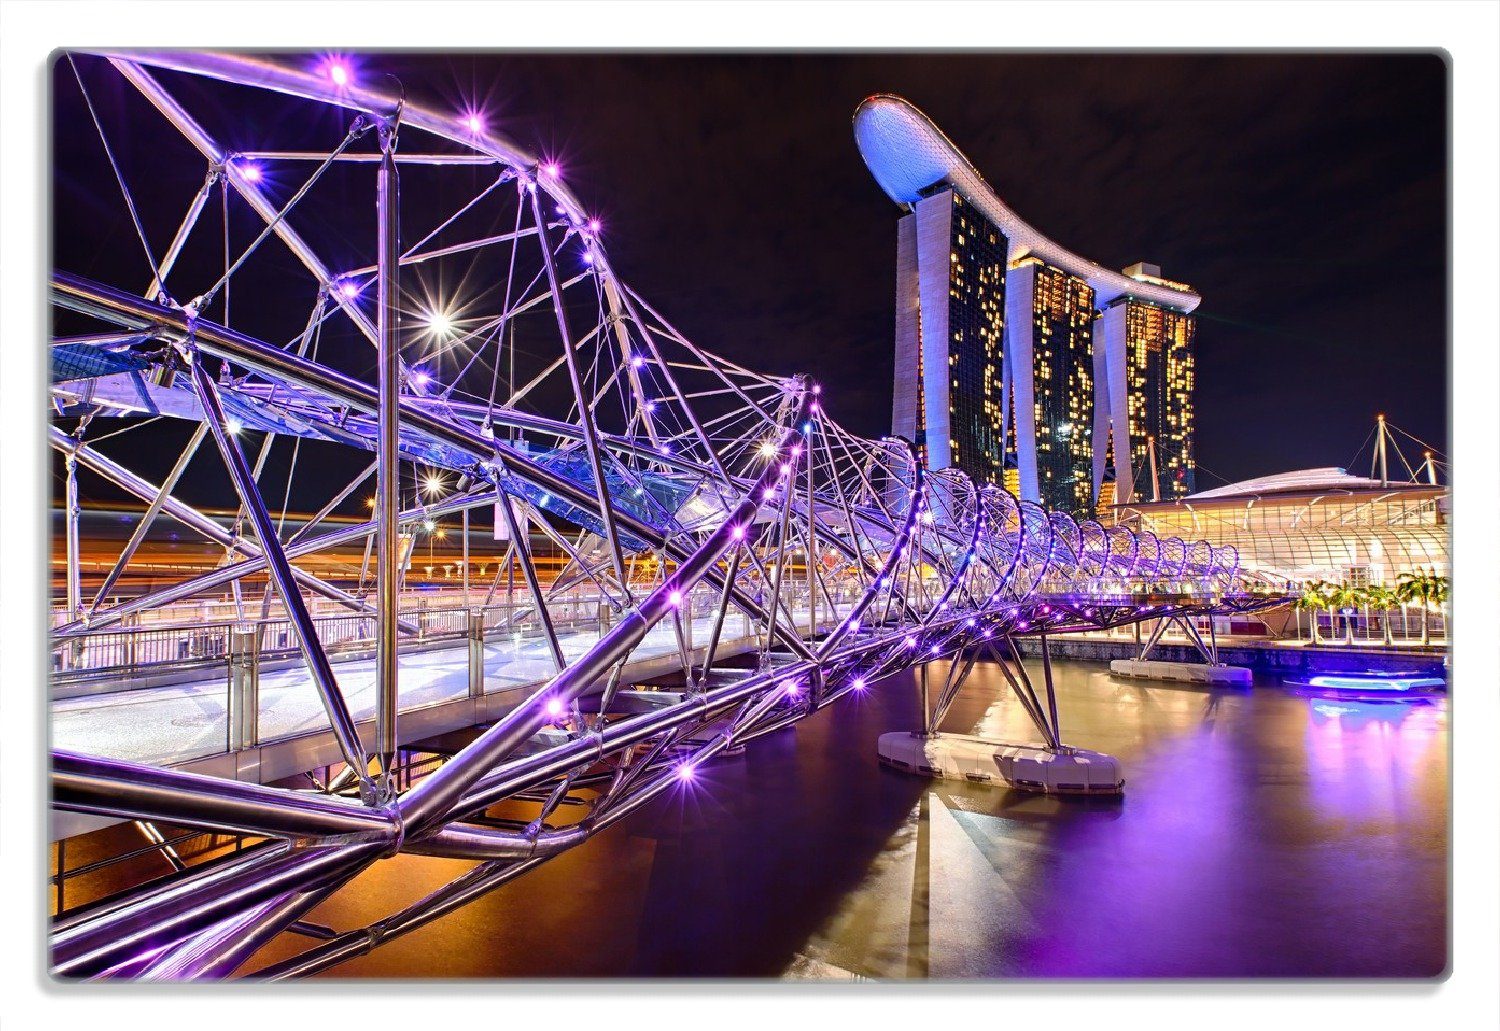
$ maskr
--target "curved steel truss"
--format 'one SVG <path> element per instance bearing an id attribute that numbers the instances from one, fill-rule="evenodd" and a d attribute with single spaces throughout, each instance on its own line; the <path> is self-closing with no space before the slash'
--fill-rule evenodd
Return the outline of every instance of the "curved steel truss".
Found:
<path id="1" fill-rule="evenodd" d="M 470 872 L 383 922 L 339 935 L 264 973 L 283 978 L 319 971 L 445 914 L 620 820 L 718 755 L 916 663 L 1024 634 L 1063 632 L 1268 603 L 1269 586 L 1242 575 L 1235 551 L 1076 521 L 949 470 L 925 472 L 904 440 L 863 440 L 840 427 L 807 377 L 761 375 L 697 347 L 617 276 L 595 222 L 552 166 L 485 127 L 479 115 L 407 104 L 353 65 L 172 52 L 82 55 L 70 60 L 85 98 L 123 81 L 182 136 L 173 160 L 196 161 L 204 178 L 171 225 L 152 224 L 113 148 L 127 127 L 93 119 L 145 261 L 128 287 L 56 270 L 52 444 L 66 462 L 72 511 L 76 471 L 86 468 L 149 506 L 100 590 L 85 598 L 71 562 L 68 607 L 54 629 L 59 664 L 88 637 L 189 599 L 232 595 L 240 621 L 283 617 L 345 764 L 340 783 L 300 792 L 91 755 L 54 752 L 55 808 L 253 835 L 266 840 L 234 858 L 57 920 L 51 941 L 54 969 L 63 976 L 224 977 L 361 869 L 400 852 L 477 860 Z M 492 508 L 525 596 L 505 617 L 543 647 L 541 682 L 429 775 L 400 791 L 388 768 L 402 706 L 392 671 L 377 692 L 375 737 L 362 731 L 309 603 L 376 621 L 379 595 L 314 571 L 317 555 L 390 537 L 402 524 Z M 224 550 L 222 563 L 119 601 L 111 594 L 151 521 L 165 515 Z M 642 643 L 667 630 L 685 685 L 646 711 L 621 709 L 625 667 Z M 299 489 L 321 491 L 319 513 L 292 534 L 281 525 L 299 451 L 338 453 L 348 477 Z M 368 513 L 360 486 L 381 479 L 373 453 L 447 479 L 453 492 L 403 505 L 394 488 Z M 201 443 L 240 504 L 230 529 L 204 512 L 182 487 Z M 182 455 L 159 483 L 131 471 L 132 435 L 146 423 L 181 427 Z M 236 153 L 234 113 L 253 88 L 261 124 L 293 141 Z M 400 217 L 399 185 L 441 197 L 452 215 L 425 228 Z M 540 804 L 534 821 L 516 831 L 479 819 L 491 806 L 520 797 Z M 753 640 L 751 664 L 731 671 L 720 661 L 722 636 L 735 618 Z M 566 633 L 561 607 L 598 606 L 597 632 L 581 643 Z M 535 532 L 559 543 L 567 566 L 544 572 L 527 546 Z M 559 802 L 578 791 L 588 798 L 582 819 L 553 827 Z M 265 458 L 277 446 L 293 455 L 284 482 L 272 482 Z M 397 646 L 421 630 L 391 612 L 383 622 Z M 257 224 L 249 239 L 230 242 L 231 212 Z M 198 113 L 187 101 L 220 90 Z M 380 391 L 378 361 L 395 380 Z"/>

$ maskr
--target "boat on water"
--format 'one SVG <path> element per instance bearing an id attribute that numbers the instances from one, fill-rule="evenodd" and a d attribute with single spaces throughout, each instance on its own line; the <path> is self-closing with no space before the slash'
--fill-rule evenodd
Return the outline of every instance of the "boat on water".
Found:
<path id="1" fill-rule="evenodd" d="M 1286 680 L 1287 684 L 1303 692 L 1329 697 L 1376 701 L 1397 701 L 1423 698 L 1444 691 L 1447 685 L 1445 678 L 1415 671 L 1345 671 L 1314 675 L 1304 680 Z"/>

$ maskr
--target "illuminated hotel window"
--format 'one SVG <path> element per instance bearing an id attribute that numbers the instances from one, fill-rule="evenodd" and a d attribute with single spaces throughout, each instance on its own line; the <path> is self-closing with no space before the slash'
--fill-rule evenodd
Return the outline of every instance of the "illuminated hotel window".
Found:
<path id="1" fill-rule="evenodd" d="M 950 269 L 948 278 L 950 454 L 952 462 L 978 483 L 1000 482 L 1004 472 L 1001 406 L 1001 375 L 1004 299 L 1007 239 L 958 194 L 950 191 L 952 218 L 950 224 Z"/>
<path id="2" fill-rule="evenodd" d="M 1038 482 L 1044 506 L 1083 515 L 1092 514 L 1092 422 L 1082 414 L 1092 412 L 1094 403 L 1092 370 L 1093 352 L 1094 291 L 1087 283 L 1061 270 L 1033 259 L 1032 335 L 1034 403 L 1033 420 Z"/>

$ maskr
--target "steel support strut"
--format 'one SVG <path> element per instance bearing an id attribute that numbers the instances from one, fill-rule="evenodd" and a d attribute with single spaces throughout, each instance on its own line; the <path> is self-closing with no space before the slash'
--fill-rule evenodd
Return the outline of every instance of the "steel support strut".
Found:
<path id="1" fill-rule="evenodd" d="M 395 161 L 396 125 L 389 123 L 378 127 L 381 161 L 377 175 L 378 273 L 377 379 L 378 407 L 375 532 L 376 536 L 376 752 L 379 769 L 379 795 L 387 801 L 395 791 L 390 772 L 397 746 L 398 682 L 399 541 L 398 534 L 400 345 L 399 338 L 399 179 Z"/>
<path id="2" fill-rule="evenodd" d="M 356 773 L 362 796 L 369 803 L 376 801 L 375 787 L 367 772 L 367 760 L 350 713 L 274 527 L 241 448 L 228 428 L 218 391 L 195 349 L 189 353 L 192 378 L 208 423 L 242 504 L 251 520 L 268 564 L 268 569 L 296 634 L 300 650 L 321 698 L 344 759 Z"/>

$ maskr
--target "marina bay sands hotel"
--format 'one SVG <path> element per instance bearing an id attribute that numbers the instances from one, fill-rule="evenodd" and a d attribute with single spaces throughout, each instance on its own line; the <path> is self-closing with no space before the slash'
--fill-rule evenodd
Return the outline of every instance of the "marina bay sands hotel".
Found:
<path id="1" fill-rule="evenodd" d="M 877 95 L 864 100 L 853 117 L 857 147 L 877 182 L 907 212 L 898 220 L 894 433 L 915 443 L 929 468 L 959 467 L 977 483 L 1003 483 L 1018 495 L 1064 511 L 1087 514 L 1115 503 L 1181 497 L 1194 492 L 1194 317 L 1200 297 L 1184 284 L 1163 279 L 1157 267 L 1139 263 L 1119 272 L 1103 268 L 1048 239 L 1008 208 L 949 139 L 917 108 L 899 96 Z"/>

